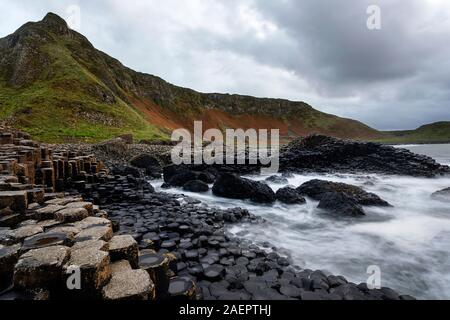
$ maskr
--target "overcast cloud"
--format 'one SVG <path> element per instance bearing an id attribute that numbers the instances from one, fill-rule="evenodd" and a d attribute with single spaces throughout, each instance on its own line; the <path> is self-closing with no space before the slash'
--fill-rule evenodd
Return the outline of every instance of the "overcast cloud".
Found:
<path id="1" fill-rule="evenodd" d="M 205 92 L 235 93 L 306 101 L 319 110 L 357 119 L 379 129 L 403 129 L 414 128 L 422 124 L 450 119 L 450 1 L 446 0 L 243 0 L 137 0 L 133 1 L 111 0 L 85 1 L 67 0 L 0 0 L 0 37 L 8 35 L 25 22 L 39 20 L 50 10 L 65 18 L 69 17 L 68 7 L 76 4 L 81 10 L 81 32 L 97 47 L 136 70 L 157 75 L 172 83 Z M 374 4 L 381 8 L 382 30 L 369 30 L 365 24 L 368 18 L 367 7 Z"/>

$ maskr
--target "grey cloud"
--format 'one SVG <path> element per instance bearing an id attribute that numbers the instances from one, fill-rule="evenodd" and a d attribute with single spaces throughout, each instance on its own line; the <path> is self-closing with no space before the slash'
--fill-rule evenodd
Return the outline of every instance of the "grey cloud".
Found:
<path id="1" fill-rule="evenodd" d="M 450 71 L 448 39 L 450 35 L 450 6 L 446 1 L 400 0 L 350 0 L 344 1 L 318 0 L 231 0 L 215 1 L 199 0 L 135 1 L 130 4 L 117 0 L 85 1 L 62 0 L 58 1 L 24 1 L 0 2 L 0 8 L 10 12 L 9 17 L 0 23 L 0 32 L 5 36 L 27 20 L 38 20 L 49 10 L 65 16 L 67 6 L 78 3 L 82 10 L 82 32 L 100 49 L 117 58 L 127 65 L 140 71 L 156 74 L 171 82 L 203 91 L 226 92 L 304 100 L 321 110 L 360 120 L 380 129 L 402 129 L 416 127 L 424 123 L 450 119 Z M 382 10 L 382 31 L 369 31 L 366 27 L 366 8 L 375 2 Z"/>

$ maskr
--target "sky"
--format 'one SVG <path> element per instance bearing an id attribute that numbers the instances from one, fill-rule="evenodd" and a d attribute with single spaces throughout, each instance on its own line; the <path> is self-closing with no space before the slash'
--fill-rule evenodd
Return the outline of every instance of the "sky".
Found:
<path id="1" fill-rule="evenodd" d="M 174 84 L 204 92 L 232 93 L 304 101 L 322 111 L 359 120 L 379 130 L 412 129 L 427 123 L 450 120 L 450 0 L 181 0 L 136 0 L 132 1 L 112 0 L 81 1 L 73 0 L 0 0 L 0 37 L 10 34 L 27 21 L 39 21 L 50 11 L 66 19 L 71 27 L 83 34 L 99 49 L 118 59 L 125 65 L 139 71 L 156 75 Z"/>

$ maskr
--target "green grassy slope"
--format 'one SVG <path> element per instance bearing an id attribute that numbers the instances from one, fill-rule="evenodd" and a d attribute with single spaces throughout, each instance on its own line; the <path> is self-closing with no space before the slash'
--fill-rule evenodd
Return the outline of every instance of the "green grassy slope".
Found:
<path id="1" fill-rule="evenodd" d="M 416 130 L 394 131 L 386 131 L 385 133 L 388 137 L 381 139 L 376 140 L 384 143 L 399 144 L 409 144 L 438 143 L 450 143 L 450 121 L 446 122 L 439 122 L 422 126 Z"/>
<path id="2" fill-rule="evenodd" d="M 110 138 L 125 133 L 132 133 L 139 139 L 149 139 L 166 137 L 165 133 L 145 120 L 142 114 L 110 91 L 105 84 L 74 58 L 68 46 L 78 44 L 77 38 L 63 37 L 43 29 L 42 25 L 36 24 L 28 28 L 35 28 L 27 33 L 21 32 L 18 36 L 20 41 L 31 50 L 38 50 L 39 57 L 43 57 L 45 67 L 40 70 L 40 65 L 36 65 L 34 56 L 29 57 L 27 50 L 20 62 L 25 64 L 24 68 L 38 70 L 30 80 L 22 78 L 14 84 L 8 83 L 8 69 L 9 65 L 3 66 L 0 79 L 0 119 L 16 127 L 32 134 L 35 138 L 49 142 L 57 142 L 71 140 L 91 142 Z M 40 46 L 33 44 L 35 33 L 44 32 L 47 37 Z M 10 60 L 17 64 L 15 59 Z"/>

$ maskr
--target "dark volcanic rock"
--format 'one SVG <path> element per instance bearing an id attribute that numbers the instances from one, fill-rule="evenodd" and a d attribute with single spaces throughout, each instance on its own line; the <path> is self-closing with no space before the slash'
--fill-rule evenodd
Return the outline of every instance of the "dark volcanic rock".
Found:
<path id="1" fill-rule="evenodd" d="M 275 194 L 271 188 L 265 184 L 257 181 L 252 181 L 248 179 L 242 178 L 232 174 L 222 174 L 216 181 L 213 187 L 213 193 L 217 196 L 234 199 L 249 199 L 255 202 L 262 203 L 270 203 L 274 202 L 276 198 Z"/>
<path id="2" fill-rule="evenodd" d="M 280 185 L 286 184 L 290 183 L 289 182 L 287 178 L 275 175 L 270 177 L 269 177 L 265 180 L 268 182 L 276 184 L 282 184 Z"/>
<path id="3" fill-rule="evenodd" d="M 280 167 L 282 171 L 301 172 L 307 171 L 326 172 L 363 172 L 393 174 L 412 176 L 418 176 L 431 177 L 445 173 L 450 173 L 450 168 L 439 164 L 434 160 L 429 157 L 415 154 L 405 149 L 401 149 L 376 143 L 368 143 L 353 141 L 341 140 L 329 137 L 318 135 L 314 135 L 291 142 L 288 146 L 283 149 L 280 155 Z"/>
<path id="4" fill-rule="evenodd" d="M 321 180 L 311 180 L 301 185 L 297 190 L 301 194 L 305 195 L 315 200 L 322 200 L 323 196 L 329 193 L 340 193 L 345 194 L 348 199 L 352 199 L 356 203 L 365 206 L 390 206 L 389 203 L 383 200 L 375 194 L 366 192 L 362 188 L 355 186 L 343 183 L 338 183 L 329 181 Z"/>
<path id="5" fill-rule="evenodd" d="M 449 202 L 450 202 L 450 188 L 447 188 L 436 192 L 432 194 L 432 198 L 438 200 Z"/>
<path id="6" fill-rule="evenodd" d="M 183 190 L 193 192 L 208 192 L 209 190 L 209 186 L 205 183 L 203 181 L 197 180 L 187 182 L 183 187 Z"/>
<path id="7" fill-rule="evenodd" d="M 302 204 L 306 203 L 306 201 L 304 197 L 295 189 L 290 187 L 284 187 L 286 188 L 279 189 L 276 193 L 276 198 L 281 202 L 287 204 Z"/>
<path id="8" fill-rule="evenodd" d="M 158 159 L 157 160 L 154 156 L 147 154 L 141 154 L 141 155 L 134 157 L 130 162 L 131 165 L 137 167 L 137 168 L 146 169 L 150 167 L 160 167 L 160 163 Z"/>
<path id="9" fill-rule="evenodd" d="M 354 216 L 364 216 L 365 214 L 362 206 L 357 203 L 353 198 L 344 193 L 330 192 L 323 195 L 318 206 L 318 208 L 326 210 L 340 215 L 356 217 Z"/>

